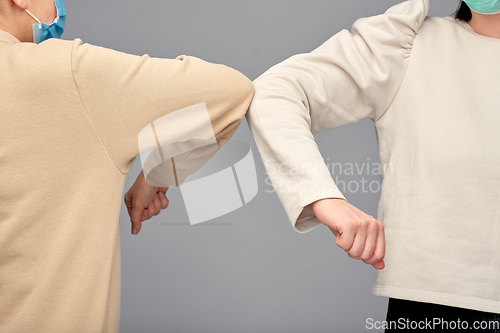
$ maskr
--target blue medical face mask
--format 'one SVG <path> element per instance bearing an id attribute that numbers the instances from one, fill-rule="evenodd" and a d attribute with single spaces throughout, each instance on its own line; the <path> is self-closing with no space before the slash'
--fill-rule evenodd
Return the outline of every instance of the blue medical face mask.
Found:
<path id="1" fill-rule="evenodd" d="M 34 43 L 38 44 L 50 38 L 60 38 L 64 31 L 66 11 L 65 6 L 63 0 L 54 0 L 57 11 L 57 16 L 54 21 L 49 25 L 42 23 L 31 13 L 26 9 L 25 9 L 27 13 L 33 17 L 38 23 L 34 23 L 33 27 Z"/>
<path id="2" fill-rule="evenodd" d="M 472 11 L 483 14 L 496 14 L 500 13 L 500 0 L 463 0 L 469 7 Z"/>

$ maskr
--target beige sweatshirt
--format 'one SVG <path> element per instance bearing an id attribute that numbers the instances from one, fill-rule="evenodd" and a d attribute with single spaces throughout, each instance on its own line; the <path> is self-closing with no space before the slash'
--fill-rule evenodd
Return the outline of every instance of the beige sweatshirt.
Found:
<path id="1" fill-rule="evenodd" d="M 311 202 L 324 198 L 347 198 L 336 186 L 314 140 L 313 133 L 370 118 L 375 123 L 383 178 L 377 219 L 384 224 L 386 239 L 386 267 L 378 272 L 372 291 L 377 295 L 500 313 L 500 134 L 500 95 L 497 90 L 500 85 L 500 40 L 477 34 L 466 22 L 449 17 L 427 17 L 430 0 L 409 0 L 392 6 L 383 14 L 359 19 L 353 24 L 351 33 L 344 28 L 311 53 L 296 55 L 274 66 L 254 81 L 256 91 L 247 118 L 271 180 L 295 230 L 306 233 L 320 224 L 310 207 Z"/>
<path id="2" fill-rule="evenodd" d="M 152 58 L 147 55 L 137 56 L 83 43 L 80 39 L 71 41 L 51 39 L 40 44 L 21 43 L 9 33 L 0 30 L 0 230 L 0 332 L 58 333 L 81 332 L 118 332 L 120 296 L 120 248 L 119 213 L 123 198 L 124 183 L 130 168 L 139 152 L 138 135 L 143 128 L 162 116 L 192 105 L 205 102 L 217 140 L 227 140 L 232 136 L 249 106 L 254 90 L 251 81 L 237 71 L 222 65 L 208 63 L 195 57 L 181 56 L 175 59 Z"/>

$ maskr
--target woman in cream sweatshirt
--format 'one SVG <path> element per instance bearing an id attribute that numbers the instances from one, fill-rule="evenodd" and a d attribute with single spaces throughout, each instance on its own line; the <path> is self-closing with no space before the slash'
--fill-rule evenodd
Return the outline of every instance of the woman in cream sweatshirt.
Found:
<path id="1" fill-rule="evenodd" d="M 254 92 L 252 82 L 236 70 L 189 56 L 180 56 L 174 60 L 132 55 L 84 43 L 80 39 L 62 40 L 57 38 L 64 28 L 65 10 L 63 0 L 0 0 L 0 96 L 1 104 L 0 143 L 0 332 L 68 333 L 73 332 L 118 332 L 120 297 L 120 236 L 118 220 L 125 180 L 132 164 L 139 153 L 138 137 L 141 130 L 156 120 L 183 108 L 205 103 L 216 140 L 227 140 L 232 136 L 245 114 Z M 186 122 L 183 130 L 190 132 L 192 122 Z"/>
<path id="2" fill-rule="evenodd" d="M 500 139 L 498 132 L 500 125 L 500 65 L 500 15 L 480 13 L 482 5 L 499 7 L 498 1 L 468 1 L 478 12 L 473 11 L 462 1 L 456 17 L 428 17 L 429 0 L 407 0 L 392 6 L 384 14 L 358 19 L 350 31 L 343 29 L 310 53 L 295 55 L 272 67 L 254 81 L 256 91 L 247 118 L 270 178 L 295 230 L 303 234 L 324 223 L 336 236 L 336 244 L 352 257 L 377 268 L 377 278 L 372 290 L 374 295 L 390 297 L 386 323 L 377 326 L 392 329 L 404 329 L 397 320 L 402 319 L 444 318 L 448 320 L 469 319 L 465 324 L 472 330 L 476 319 L 497 318 L 500 311 Z M 335 184 L 314 140 L 313 133 L 356 122 L 365 118 L 372 119 L 376 129 L 381 166 L 391 165 L 383 169 L 382 186 L 377 219 L 351 205 Z"/>

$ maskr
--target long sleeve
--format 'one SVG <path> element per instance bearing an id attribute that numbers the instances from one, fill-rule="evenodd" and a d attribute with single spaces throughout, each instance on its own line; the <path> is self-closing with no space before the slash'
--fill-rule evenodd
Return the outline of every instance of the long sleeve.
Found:
<path id="1" fill-rule="evenodd" d="M 254 81 L 255 95 L 247 115 L 247 119 L 271 181 L 278 196 L 286 211 L 292 225 L 297 232 L 303 233 L 311 230 L 320 224 L 313 212 L 310 203 L 325 198 L 346 198 L 336 186 L 314 140 L 313 133 L 356 122 L 364 118 L 370 118 L 375 121 L 382 117 L 396 95 L 407 69 L 414 39 L 428 12 L 429 0 L 409 0 L 390 7 L 384 14 L 359 19 L 353 24 L 351 33 L 344 28 L 312 52 L 293 56 L 272 67 Z"/>
<path id="2" fill-rule="evenodd" d="M 156 120 L 180 110 L 205 104 L 216 140 L 228 140 L 233 135 L 244 116 L 254 94 L 254 88 L 252 82 L 238 71 L 223 65 L 210 63 L 195 57 L 182 55 L 174 59 L 153 58 L 148 55 L 138 56 L 84 43 L 80 39 L 75 39 L 72 50 L 72 72 L 76 86 L 82 102 L 103 143 L 108 154 L 118 169 L 123 173 L 127 173 L 136 156 L 140 156 L 139 137 L 141 131 Z M 175 131 L 179 135 L 196 130 L 194 123 L 188 117 Z"/>

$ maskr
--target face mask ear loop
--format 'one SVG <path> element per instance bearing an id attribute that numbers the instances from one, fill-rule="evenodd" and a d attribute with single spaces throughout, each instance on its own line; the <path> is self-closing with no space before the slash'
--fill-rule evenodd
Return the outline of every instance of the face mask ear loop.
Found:
<path id="1" fill-rule="evenodd" d="M 36 20 L 39 24 L 39 25 L 41 29 L 41 22 L 31 13 L 26 9 L 25 10 L 26 12 Z"/>

